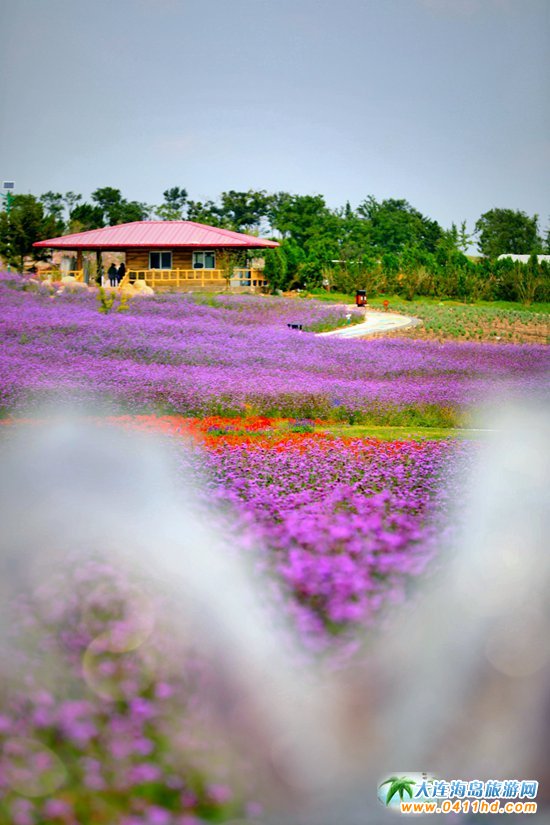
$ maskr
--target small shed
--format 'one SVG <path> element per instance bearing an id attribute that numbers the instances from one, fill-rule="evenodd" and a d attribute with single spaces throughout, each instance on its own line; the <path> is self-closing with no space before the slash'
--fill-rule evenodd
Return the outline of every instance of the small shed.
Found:
<path id="1" fill-rule="evenodd" d="M 83 252 L 96 252 L 98 282 L 103 273 L 102 254 L 110 252 L 124 253 L 126 272 L 121 286 L 140 281 L 156 290 L 174 290 L 220 289 L 226 286 L 246 291 L 263 289 L 267 283 L 257 260 L 249 262 L 245 253 L 243 263 L 235 264 L 236 253 L 278 247 L 278 242 L 190 221 L 154 221 L 150 220 L 116 225 L 36 242 L 33 246 L 76 253 L 76 269 L 70 272 L 79 281 L 86 281 L 83 263 Z"/>

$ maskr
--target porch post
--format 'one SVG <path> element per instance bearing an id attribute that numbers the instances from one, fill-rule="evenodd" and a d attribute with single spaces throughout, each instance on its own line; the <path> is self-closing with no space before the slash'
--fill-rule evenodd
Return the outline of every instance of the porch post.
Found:
<path id="1" fill-rule="evenodd" d="M 102 254 L 100 250 L 96 250 L 96 282 L 98 286 L 102 286 L 103 271 Z"/>
<path id="2" fill-rule="evenodd" d="M 82 252 L 83 279 L 84 283 L 89 286 L 90 278 L 90 267 L 91 263 L 90 259 L 89 254 L 84 257 L 84 252 Z M 84 250 L 88 253 L 90 251 Z"/>

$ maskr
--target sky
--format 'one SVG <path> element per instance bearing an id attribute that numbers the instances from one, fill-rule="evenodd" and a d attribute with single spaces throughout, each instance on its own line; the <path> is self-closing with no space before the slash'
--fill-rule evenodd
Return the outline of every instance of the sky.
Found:
<path id="1" fill-rule="evenodd" d="M 368 196 L 402 198 L 446 228 L 467 219 L 470 230 L 481 214 L 497 206 L 539 215 L 543 231 L 550 223 L 550 0 L 93 0 L 0 0 L 0 180 L 15 180 L 17 193 L 73 190 L 88 198 L 93 190 L 107 185 L 121 189 L 125 198 L 158 205 L 167 187 L 184 186 L 193 200 L 216 199 L 221 191 L 254 189 L 324 195 L 329 206 L 357 205 Z"/>

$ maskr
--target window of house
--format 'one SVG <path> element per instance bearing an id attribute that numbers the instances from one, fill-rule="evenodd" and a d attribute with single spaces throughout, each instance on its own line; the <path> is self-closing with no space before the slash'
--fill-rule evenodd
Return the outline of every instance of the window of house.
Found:
<path id="1" fill-rule="evenodd" d="M 168 251 L 157 251 L 149 253 L 149 269 L 155 269 L 172 270 L 172 252 Z"/>
<path id="2" fill-rule="evenodd" d="M 216 269 L 215 252 L 193 252 L 193 269 Z"/>

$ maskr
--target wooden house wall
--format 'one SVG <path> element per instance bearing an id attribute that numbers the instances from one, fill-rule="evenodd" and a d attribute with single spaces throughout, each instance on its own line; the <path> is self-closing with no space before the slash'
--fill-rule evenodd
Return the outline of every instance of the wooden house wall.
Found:
<path id="1" fill-rule="evenodd" d="M 149 269 L 149 250 L 145 249 L 141 250 L 130 250 L 126 252 L 126 268 L 132 270 L 145 270 Z M 200 251 L 202 250 L 180 249 L 158 251 L 172 251 L 172 269 L 192 269 L 192 255 L 193 251 Z M 209 252 L 213 248 L 204 248 Z"/>

